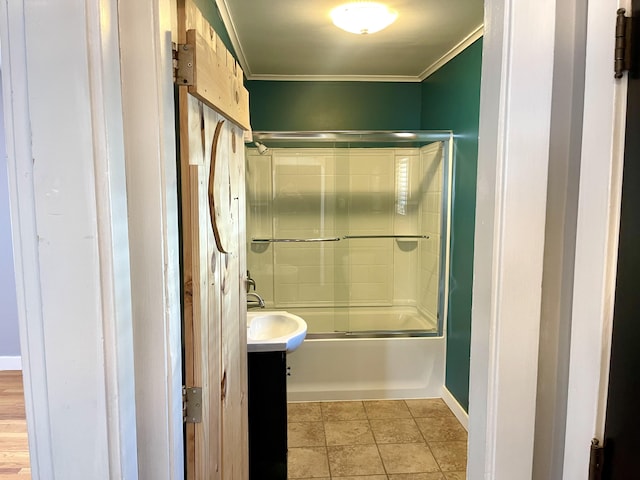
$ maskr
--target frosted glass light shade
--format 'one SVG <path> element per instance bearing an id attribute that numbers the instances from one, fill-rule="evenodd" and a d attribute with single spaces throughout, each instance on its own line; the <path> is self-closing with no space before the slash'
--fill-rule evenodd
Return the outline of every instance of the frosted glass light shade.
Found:
<path id="1" fill-rule="evenodd" d="M 382 30 L 392 24 L 398 16 L 397 12 L 390 9 L 385 5 L 380 3 L 364 1 L 357 1 L 341 5 L 331 10 L 330 15 L 334 24 L 338 27 L 348 32 L 356 34 L 371 34 Z"/>

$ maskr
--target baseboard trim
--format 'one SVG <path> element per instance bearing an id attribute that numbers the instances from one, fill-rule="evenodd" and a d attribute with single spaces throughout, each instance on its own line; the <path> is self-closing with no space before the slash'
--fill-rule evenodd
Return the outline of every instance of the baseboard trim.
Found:
<path id="1" fill-rule="evenodd" d="M 21 356 L 0 356 L 0 371 L 17 370 L 22 370 Z"/>
<path id="2" fill-rule="evenodd" d="M 444 385 L 442 388 L 442 398 L 443 400 L 451 410 L 466 430 L 468 431 L 468 414 L 451 393 Z"/>
<path id="3" fill-rule="evenodd" d="M 344 401 L 359 401 L 411 399 L 435 398 L 439 398 L 439 394 L 436 390 L 424 388 L 415 389 L 409 388 L 395 388 L 391 389 L 372 389 L 350 390 L 303 391 L 287 391 L 287 402 L 321 402 Z"/>

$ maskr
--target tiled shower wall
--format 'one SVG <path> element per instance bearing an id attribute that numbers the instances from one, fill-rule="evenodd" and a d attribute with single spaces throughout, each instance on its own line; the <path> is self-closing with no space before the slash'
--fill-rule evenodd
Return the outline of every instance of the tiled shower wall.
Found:
<path id="1" fill-rule="evenodd" d="M 262 156 L 254 149 L 247 150 L 248 242 L 248 266 L 261 294 L 270 308 L 317 306 L 382 306 L 403 305 L 418 306 L 429 317 L 436 319 L 438 299 L 438 276 L 440 243 L 440 212 L 442 192 L 442 145 L 437 143 L 421 148 L 274 148 Z M 346 235 L 430 235 L 428 240 L 399 241 L 392 239 L 341 239 Z M 337 238 L 342 240 L 312 243 L 252 243 L 251 239 L 320 238 Z"/>
<path id="2" fill-rule="evenodd" d="M 441 262 L 441 235 L 443 196 L 443 150 L 441 142 L 421 148 L 421 180 L 423 184 L 420 189 L 421 195 L 421 217 L 420 222 L 423 232 L 430 237 L 429 241 L 423 241 L 420 245 L 420 255 L 419 289 L 417 297 L 418 307 L 426 313 L 431 319 L 437 319 L 439 292 L 441 286 L 439 281 Z"/>

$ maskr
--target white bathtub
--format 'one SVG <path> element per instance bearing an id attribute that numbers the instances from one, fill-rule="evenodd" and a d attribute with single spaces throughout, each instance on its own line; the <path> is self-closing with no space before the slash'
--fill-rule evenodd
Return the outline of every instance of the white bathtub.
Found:
<path id="1" fill-rule="evenodd" d="M 445 367 L 445 337 L 425 337 L 377 338 L 307 338 L 299 348 L 287 356 L 287 363 L 290 368 L 287 387 L 289 401 L 314 401 L 441 397 Z M 416 329 L 415 318 L 397 316 L 398 308 L 392 308 L 387 319 L 380 315 L 380 309 L 373 309 L 368 314 L 375 315 L 374 322 L 364 323 L 360 330 L 384 330 L 384 328 L 371 328 L 377 325 L 396 331 L 402 323 L 409 329 Z M 286 309 L 312 321 L 312 316 L 319 315 L 324 309 L 293 309 Z M 367 316 L 366 310 L 358 307 L 349 312 L 350 327 L 359 323 L 358 316 Z M 421 328 L 430 328 L 435 333 L 435 326 L 424 324 Z"/>
<path id="2" fill-rule="evenodd" d="M 300 308 L 292 307 L 283 309 L 304 318 L 308 326 L 308 333 L 312 335 L 338 332 L 388 332 L 419 331 L 430 334 L 437 334 L 437 324 L 436 320 L 419 311 L 416 307 L 406 306 L 381 306 L 379 307 L 312 307 Z"/>

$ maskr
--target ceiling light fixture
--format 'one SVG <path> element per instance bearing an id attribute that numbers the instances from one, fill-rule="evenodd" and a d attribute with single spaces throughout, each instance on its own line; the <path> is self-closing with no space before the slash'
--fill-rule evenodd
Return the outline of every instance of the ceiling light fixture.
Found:
<path id="1" fill-rule="evenodd" d="M 375 33 L 382 30 L 390 25 L 396 20 L 398 13 L 383 4 L 374 2 L 364 1 L 356 1 L 341 5 L 331 10 L 330 15 L 334 24 L 338 27 L 348 32 L 356 34 L 368 34 Z"/>

